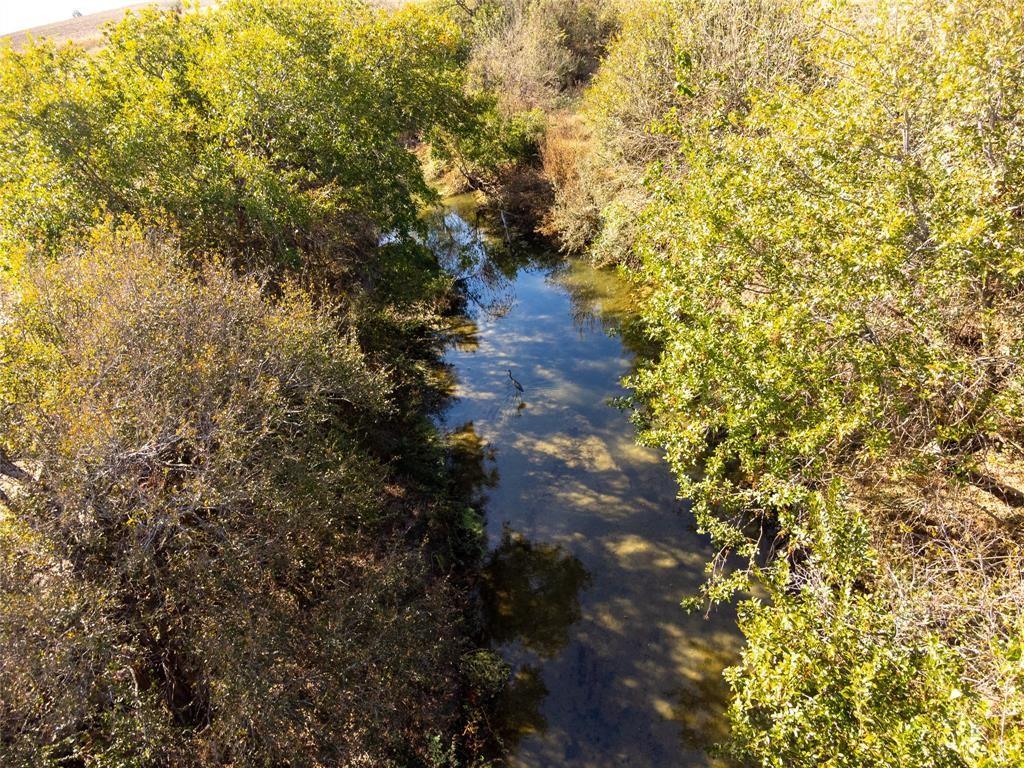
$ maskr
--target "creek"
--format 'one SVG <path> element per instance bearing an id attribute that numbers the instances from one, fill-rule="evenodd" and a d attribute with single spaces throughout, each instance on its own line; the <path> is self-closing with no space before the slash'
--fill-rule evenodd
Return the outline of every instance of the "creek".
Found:
<path id="1" fill-rule="evenodd" d="M 595 269 L 584 261 L 558 258 L 479 221 L 472 198 L 453 198 L 431 218 L 430 244 L 450 272 L 459 275 L 469 299 L 466 324 L 445 356 L 454 378 L 454 396 L 443 416 L 443 427 L 457 439 L 479 447 L 485 464 L 477 479 L 485 495 L 487 554 L 481 584 L 486 639 L 512 668 L 512 679 L 497 707 L 495 726 L 514 766 L 716 766 L 706 747 L 725 736 L 723 668 L 734 662 L 739 646 L 733 611 L 720 609 L 709 616 L 686 614 L 679 601 L 698 590 L 710 552 L 707 539 L 697 533 L 687 504 L 678 500 L 676 484 L 657 451 L 638 446 L 628 412 L 612 404 L 626 393 L 620 381 L 646 352 L 629 287 L 615 272 Z"/>

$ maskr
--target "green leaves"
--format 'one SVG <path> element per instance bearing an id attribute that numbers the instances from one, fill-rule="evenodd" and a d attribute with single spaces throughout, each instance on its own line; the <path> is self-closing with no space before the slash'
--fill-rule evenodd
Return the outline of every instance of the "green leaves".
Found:
<path id="1" fill-rule="evenodd" d="M 60 238 L 97 221 L 102 211 L 174 225 L 189 250 L 214 249 L 252 264 L 278 268 L 313 248 L 345 252 L 372 242 L 378 233 L 415 227 L 419 204 L 430 196 L 408 140 L 437 127 L 459 128 L 476 107 L 463 94 L 460 35 L 447 20 L 413 9 L 391 14 L 373 10 L 357 2 L 277 0 L 270 4 L 234 0 L 208 12 L 183 14 L 148 10 L 132 15 L 110 32 L 106 46 L 91 58 L 70 47 L 60 51 L 44 44 L 21 54 L 5 51 L 0 76 L 5 86 L 0 102 L 0 156 L 12 160 L 3 166 L 5 237 L 52 247 Z M 38 178 L 46 179 L 47 195 L 39 195 Z"/>
<path id="2" fill-rule="evenodd" d="M 624 263 L 647 292 L 643 312 L 661 356 L 632 376 L 645 442 L 662 446 L 703 529 L 726 553 L 710 564 L 705 599 L 727 600 L 759 580 L 772 604 L 748 608 L 742 625 L 751 645 L 733 678 L 737 737 L 742 755 L 763 766 L 1013 765 L 1021 728 L 996 724 L 989 709 L 1019 712 L 1020 692 L 992 689 L 1000 653 L 971 650 L 988 643 L 986 632 L 1011 637 L 1017 616 L 993 618 L 986 607 L 1016 594 L 1019 568 L 1019 536 L 996 533 L 965 497 L 978 492 L 969 481 L 995 451 L 1013 468 L 1024 462 L 1020 447 L 1024 300 L 1020 169 L 1024 144 L 1022 59 L 1024 12 L 1006 0 L 954 3 L 655 0 L 632 7 L 585 101 L 594 141 L 580 164 L 578 197 L 598 212 L 592 255 Z M 964 572 L 964 559 L 985 564 Z"/>
<path id="3" fill-rule="evenodd" d="M 881 596 L 806 590 L 767 606 L 749 602 L 742 607 L 740 624 L 749 641 L 740 665 L 726 673 L 735 696 L 730 711 L 737 755 L 755 759 L 759 765 L 782 768 L 830 766 L 963 766 L 981 743 L 975 720 L 978 701 L 957 688 L 960 673 L 954 655 L 933 638 L 895 635 Z"/>
<path id="4" fill-rule="evenodd" d="M 959 66 L 955 47 L 923 48 L 911 32 L 878 26 L 864 32 L 870 42 L 806 21 L 796 23 L 808 69 L 762 88 L 756 79 L 742 81 L 745 117 L 725 128 L 692 112 L 672 111 L 679 142 L 679 163 L 660 163 L 652 172 L 652 197 L 632 259 L 639 259 L 638 278 L 655 289 L 646 314 L 665 350 L 658 364 L 635 377 L 634 384 L 650 404 L 652 440 L 666 444 L 678 469 L 702 476 L 692 489 L 720 498 L 728 487 L 745 506 L 775 510 L 805 508 L 831 480 L 870 462 L 916 461 L 923 446 L 969 442 L 978 435 L 1018 428 L 995 392 L 1018 386 L 1001 374 L 986 381 L 982 360 L 1019 343 L 1020 325 L 1011 319 L 1019 296 L 1015 263 L 1021 240 L 1017 225 L 986 201 L 993 167 L 1011 165 L 1012 151 L 994 164 L 979 147 L 965 107 L 1012 92 L 980 83 L 964 84 L 945 103 L 937 101 L 927 78 Z M 988 28 L 999 46 L 1021 19 Z M 978 323 L 979 342 L 967 342 L 961 334 L 962 323 Z M 921 23 L 945 12 L 929 8 L 920 12 Z"/>
<path id="5" fill-rule="evenodd" d="M 437 318 L 452 286 L 428 248 L 403 235 L 420 226 L 419 206 L 433 197 L 411 147 L 431 130 L 461 136 L 486 108 L 464 91 L 464 39 L 450 21 L 413 7 L 389 13 L 355 0 L 228 0 L 205 10 L 133 12 L 94 55 L 46 44 L 0 54 L 0 457 L 20 477 L 17 494 L 0 484 L 0 761 L 5 764 L 130 766 L 402 764 L 430 758 L 428 731 L 448 733 L 461 683 L 455 665 L 465 646 L 453 589 L 427 567 L 429 555 L 478 556 L 479 520 L 465 511 L 470 492 L 448 487 L 443 451 L 423 403 L 436 398 Z"/>

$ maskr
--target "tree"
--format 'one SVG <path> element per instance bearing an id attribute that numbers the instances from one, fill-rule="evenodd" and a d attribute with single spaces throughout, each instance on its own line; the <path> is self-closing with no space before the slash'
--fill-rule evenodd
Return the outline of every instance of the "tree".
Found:
<path id="1" fill-rule="evenodd" d="M 414 8 L 393 12 L 376 11 L 356 0 L 276 0 L 272 3 L 233 0 L 205 13 L 182 13 L 148 10 L 132 14 L 108 32 L 105 46 L 93 56 L 71 46 L 35 45 L 22 54 L 4 50 L 0 64 L 0 166 L 1 212 L 6 246 L 25 241 L 53 246 L 107 215 L 139 217 L 175 229 L 187 249 L 198 252 L 209 248 L 249 264 L 283 268 L 301 259 L 331 272 L 350 272 L 376 243 L 380 233 L 414 228 L 420 202 L 431 197 L 408 140 L 438 125 L 457 130 L 473 107 L 463 94 L 460 33 L 452 23 Z"/>

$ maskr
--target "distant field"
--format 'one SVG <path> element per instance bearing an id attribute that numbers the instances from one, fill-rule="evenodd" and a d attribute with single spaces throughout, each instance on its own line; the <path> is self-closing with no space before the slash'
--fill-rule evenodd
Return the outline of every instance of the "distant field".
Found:
<path id="1" fill-rule="evenodd" d="M 61 43 L 66 42 L 73 42 L 87 49 L 95 48 L 102 44 L 104 27 L 108 24 L 120 20 L 127 12 L 153 6 L 169 8 L 177 4 L 176 0 L 153 0 L 126 6 L 122 8 L 69 19 L 1 36 L 0 40 L 10 40 L 15 51 L 22 48 L 30 38 L 38 39 L 45 38 Z M 215 0 L 203 0 L 202 5 L 211 5 Z"/>
<path id="2" fill-rule="evenodd" d="M 59 43 L 74 42 L 87 50 L 99 47 L 103 40 L 103 29 L 107 24 L 119 21 L 127 12 L 153 6 L 168 8 L 178 5 L 178 0 L 152 0 L 125 6 L 121 8 L 77 17 L 0 36 L 0 44 L 9 39 L 15 51 L 24 47 L 30 38 L 39 39 L 46 38 Z M 404 4 L 407 0 L 369 0 L 372 4 L 388 8 L 394 8 Z M 200 5 L 204 7 L 214 5 L 218 0 L 200 0 Z"/>

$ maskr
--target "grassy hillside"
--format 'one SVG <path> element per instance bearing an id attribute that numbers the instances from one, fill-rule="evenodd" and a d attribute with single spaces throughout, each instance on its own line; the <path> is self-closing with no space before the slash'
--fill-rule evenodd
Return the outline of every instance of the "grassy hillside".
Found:
<path id="1" fill-rule="evenodd" d="M 153 7 L 167 9 L 180 5 L 179 0 L 155 0 L 151 2 L 137 3 L 122 8 L 80 16 L 0 36 L 0 41 L 8 41 L 15 50 L 22 50 L 30 40 L 49 40 L 58 44 L 69 42 L 76 44 L 86 50 L 91 50 L 102 44 L 104 28 L 121 20 L 127 13 Z M 203 7 L 214 4 L 217 0 L 200 0 Z"/>

